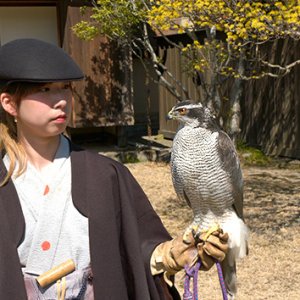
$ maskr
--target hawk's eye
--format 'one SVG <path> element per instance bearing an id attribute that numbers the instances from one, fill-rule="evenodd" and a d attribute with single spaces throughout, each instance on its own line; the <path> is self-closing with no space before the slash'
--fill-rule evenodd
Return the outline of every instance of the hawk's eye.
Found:
<path id="1" fill-rule="evenodd" d="M 178 109 L 179 114 L 181 115 L 185 115 L 187 111 L 187 109 L 185 108 L 180 108 L 182 109 Z"/>

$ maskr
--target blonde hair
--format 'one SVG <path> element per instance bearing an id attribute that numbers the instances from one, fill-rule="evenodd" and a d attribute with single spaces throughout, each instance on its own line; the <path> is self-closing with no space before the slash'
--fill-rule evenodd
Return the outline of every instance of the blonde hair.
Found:
<path id="1" fill-rule="evenodd" d="M 16 172 L 16 177 L 20 176 L 26 170 L 27 160 L 26 152 L 18 140 L 17 131 L 17 125 L 15 121 L 13 116 L 6 112 L 0 104 L 0 149 L 2 157 L 7 153 L 10 163 L 10 164 L 6 174 L 4 178 L 0 183 L 0 187 L 5 185 L 9 181 L 13 174 L 18 163 L 18 168 Z M 5 86 L 0 89 L 0 93 L 7 93 L 11 94 L 16 105 L 18 107 L 22 98 L 31 93 L 41 86 L 46 85 L 43 83 L 32 83 L 16 82 Z"/>

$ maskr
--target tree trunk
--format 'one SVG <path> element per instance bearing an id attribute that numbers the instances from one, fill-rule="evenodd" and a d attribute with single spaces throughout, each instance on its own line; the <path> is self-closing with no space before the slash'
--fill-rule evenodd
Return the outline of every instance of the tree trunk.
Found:
<path id="1" fill-rule="evenodd" d="M 230 94 L 230 103 L 231 111 L 229 115 L 229 124 L 228 133 L 232 139 L 235 144 L 237 143 L 237 139 L 239 134 L 241 130 L 240 128 L 241 120 L 241 107 L 240 103 L 243 90 L 243 84 L 242 79 L 238 78 L 236 78 L 233 83 Z M 245 61 L 242 55 L 239 59 L 238 64 L 238 71 L 240 75 L 244 75 L 245 65 Z"/>

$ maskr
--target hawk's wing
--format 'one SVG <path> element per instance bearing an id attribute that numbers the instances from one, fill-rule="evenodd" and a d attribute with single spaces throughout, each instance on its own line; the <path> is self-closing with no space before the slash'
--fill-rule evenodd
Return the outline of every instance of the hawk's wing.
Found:
<path id="1" fill-rule="evenodd" d="M 233 205 L 236 212 L 239 217 L 243 220 L 243 180 L 240 165 L 239 159 L 233 143 L 229 136 L 224 132 L 220 130 L 218 141 L 218 147 L 220 158 L 222 162 L 222 168 L 229 174 L 232 186 L 233 195 L 234 201 Z"/>
<path id="2" fill-rule="evenodd" d="M 175 189 L 176 193 L 180 200 L 185 201 L 189 205 L 187 206 L 191 207 L 191 203 L 184 189 L 183 184 L 182 178 L 180 176 L 177 171 L 177 168 L 172 160 L 171 161 L 171 170 L 173 185 Z"/>

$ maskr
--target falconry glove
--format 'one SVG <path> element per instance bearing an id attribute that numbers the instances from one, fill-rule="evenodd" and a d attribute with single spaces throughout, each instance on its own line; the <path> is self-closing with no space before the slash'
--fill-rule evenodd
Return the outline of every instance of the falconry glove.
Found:
<path id="1" fill-rule="evenodd" d="M 219 231 L 214 231 L 208 237 L 205 232 L 200 235 L 200 237 L 195 240 L 191 233 L 189 238 L 189 242 L 184 241 L 182 236 L 173 239 L 173 240 L 162 243 L 157 246 L 154 251 L 151 258 L 151 269 L 152 275 L 155 275 L 164 272 L 164 276 L 167 283 L 171 284 L 170 277 L 186 267 L 187 266 L 191 267 L 198 259 L 200 257 L 202 263 L 201 270 L 208 270 L 212 267 L 216 260 L 221 261 L 225 258 L 226 253 L 228 249 L 228 235 L 224 234 Z"/>

